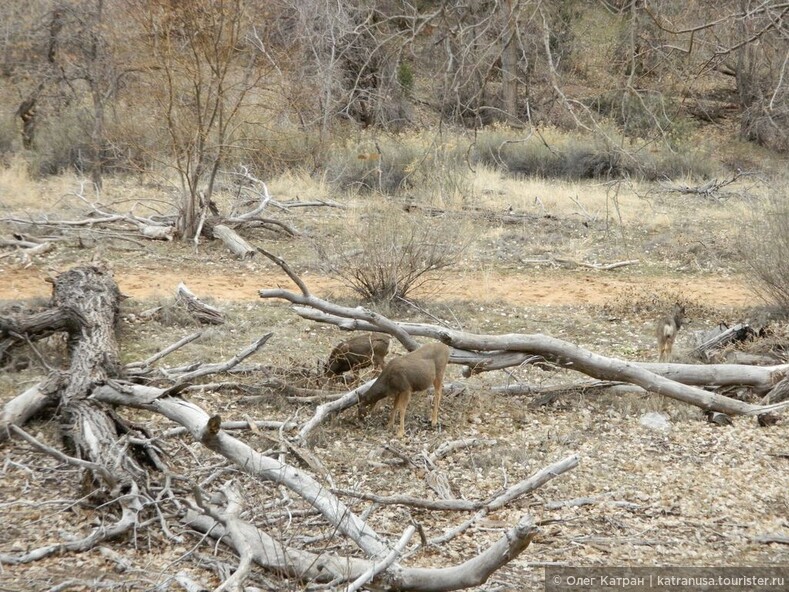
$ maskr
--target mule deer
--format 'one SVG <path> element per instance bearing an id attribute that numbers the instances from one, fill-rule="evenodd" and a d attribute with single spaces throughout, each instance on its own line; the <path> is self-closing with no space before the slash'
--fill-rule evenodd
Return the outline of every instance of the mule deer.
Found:
<path id="1" fill-rule="evenodd" d="M 381 334 L 371 333 L 366 335 L 358 336 L 344 341 L 337 345 L 332 351 L 325 366 L 325 375 L 330 376 L 336 376 L 351 370 L 357 370 L 372 365 L 377 369 L 383 368 L 385 358 L 388 352 L 390 336 Z"/>
<path id="2" fill-rule="evenodd" d="M 436 427 L 438 420 L 438 414 L 442 393 L 442 383 L 450 352 L 449 347 L 442 343 L 435 342 L 423 346 L 405 355 L 390 361 L 376 381 L 360 398 L 359 414 L 363 418 L 378 401 L 390 395 L 394 397 L 392 412 L 388 426 L 392 428 L 399 413 L 399 420 L 398 438 L 404 437 L 404 418 L 412 393 L 426 390 L 432 385 L 435 390 L 431 419 L 431 426 Z"/>
<path id="3" fill-rule="evenodd" d="M 677 334 L 683 324 L 687 324 L 684 307 L 676 303 L 671 314 L 660 319 L 657 324 L 656 331 L 659 353 L 659 362 L 670 361 L 673 345 Z"/>

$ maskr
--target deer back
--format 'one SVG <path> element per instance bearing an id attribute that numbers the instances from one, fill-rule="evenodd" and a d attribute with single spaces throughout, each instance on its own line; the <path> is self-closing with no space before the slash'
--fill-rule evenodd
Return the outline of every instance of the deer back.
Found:
<path id="1" fill-rule="evenodd" d="M 437 376 L 443 373 L 449 359 L 449 349 L 446 345 L 436 342 L 421 347 L 403 356 L 393 359 L 387 364 L 379 377 L 368 390 L 361 397 L 360 404 L 365 408 L 388 396 L 406 391 L 417 392 L 426 390 L 432 386 Z"/>
<path id="2" fill-rule="evenodd" d="M 376 359 L 382 364 L 389 348 L 389 337 L 373 334 L 354 337 L 342 342 L 335 347 L 330 354 L 326 366 L 326 374 L 341 374 L 355 368 L 369 366 Z"/>

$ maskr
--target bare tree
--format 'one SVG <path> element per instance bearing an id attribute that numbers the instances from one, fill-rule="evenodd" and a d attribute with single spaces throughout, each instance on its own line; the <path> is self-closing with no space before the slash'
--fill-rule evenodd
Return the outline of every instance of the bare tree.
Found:
<path id="1" fill-rule="evenodd" d="M 251 32 L 251 16 L 244 0 L 201 1 L 185 3 L 173 3 L 157 0 L 145 0 L 141 6 L 144 16 L 143 25 L 152 59 L 149 73 L 157 115 L 166 130 L 168 150 L 181 183 L 181 198 L 178 209 L 177 231 L 185 239 L 194 236 L 201 226 L 200 222 L 210 205 L 217 175 L 226 155 L 238 117 L 250 92 L 261 77 L 260 56 L 246 36 Z"/>

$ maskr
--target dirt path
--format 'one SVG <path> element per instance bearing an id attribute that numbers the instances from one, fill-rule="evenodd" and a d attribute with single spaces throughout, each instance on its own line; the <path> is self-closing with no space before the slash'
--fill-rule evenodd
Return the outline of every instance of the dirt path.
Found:
<path id="1" fill-rule="evenodd" d="M 642 290 L 659 294 L 675 293 L 696 303 L 712 306 L 747 306 L 757 301 L 742 278 L 728 278 L 695 276 L 679 279 L 651 278 L 607 274 L 590 271 L 531 271 L 503 273 L 483 272 L 458 274 L 430 287 L 431 298 L 448 301 L 465 300 L 488 303 L 505 302 L 515 305 L 605 304 L 625 292 Z M 123 293 L 135 299 L 171 297 L 182 280 L 198 297 L 229 301 L 257 300 L 259 289 L 278 287 L 296 290 L 286 275 L 272 270 L 234 273 L 186 269 L 179 271 L 161 268 L 116 270 L 115 276 Z M 47 274 L 42 269 L 0 269 L 0 300 L 15 300 L 50 296 L 52 287 L 45 280 Z M 305 273 L 302 278 L 316 295 L 343 294 L 348 292 L 340 283 L 330 278 Z"/>

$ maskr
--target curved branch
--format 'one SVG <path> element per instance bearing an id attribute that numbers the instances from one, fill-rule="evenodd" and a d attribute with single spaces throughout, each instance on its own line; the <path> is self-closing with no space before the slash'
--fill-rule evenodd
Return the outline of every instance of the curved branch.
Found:
<path id="1" fill-rule="evenodd" d="M 363 309 L 343 307 L 314 297 L 295 294 L 284 290 L 260 290 L 261 298 L 282 298 L 292 303 L 312 307 L 324 314 L 320 314 L 297 307 L 296 314 L 324 322 L 331 322 L 341 327 L 387 332 L 404 342 L 399 335 L 406 334 L 411 342 L 414 335 L 426 336 L 439 340 L 465 352 L 494 352 L 493 357 L 503 356 L 517 363 L 525 361 L 531 356 L 538 356 L 561 367 L 578 371 L 600 380 L 624 381 L 704 409 L 735 415 L 756 415 L 789 407 L 789 402 L 764 407 L 735 400 L 669 379 L 661 374 L 681 373 L 690 377 L 693 384 L 720 384 L 723 378 L 741 383 L 744 375 L 749 375 L 763 388 L 772 386 L 789 373 L 789 365 L 757 369 L 741 366 L 727 365 L 722 368 L 715 366 L 682 366 L 670 364 L 640 364 L 603 356 L 562 340 L 539 334 L 478 335 L 426 324 L 397 323 L 375 313 L 369 313 Z M 460 356 L 456 351 L 449 361 L 457 363 Z M 481 354 L 490 359 L 491 353 Z"/>
<path id="2" fill-rule="evenodd" d="M 188 429 L 194 439 L 233 462 L 250 476 L 284 485 L 305 499 L 342 533 L 355 542 L 360 548 L 373 557 L 383 557 L 390 551 L 383 540 L 363 521 L 308 473 L 260 454 L 256 449 L 220 430 L 213 435 L 206 427 L 213 418 L 213 425 L 220 425 L 216 416 L 212 418 L 200 407 L 190 402 L 174 397 L 164 396 L 165 391 L 152 387 L 115 383 L 102 386 L 94 391 L 92 398 L 106 402 L 131 406 L 155 411 Z"/>

